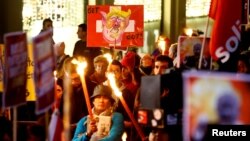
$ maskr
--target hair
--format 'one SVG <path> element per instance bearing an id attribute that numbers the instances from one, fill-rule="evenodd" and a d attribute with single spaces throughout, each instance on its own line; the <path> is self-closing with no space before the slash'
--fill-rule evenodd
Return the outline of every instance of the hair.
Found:
<path id="1" fill-rule="evenodd" d="M 144 54 L 140 59 L 140 65 L 142 65 L 142 60 L 146 57 L 150 57 L 153 63 L 154 61 L 154 60 L 152 56 L 148 53 Z"/>
<path id="2" fill-rule="evenodd" d="M 247 72 L 245 73 L 250 73 L 250 59 L 248 54 L 245 54 L 243 53 L 238 56 L 238 61 L 242 61 L 246 66 L 247 68 Z"/>
<path id="3" fill-rule="evenodd" d="M 155 62 L 159 61 L 160 62 L 167 62 L 168 64 L 169 69 L 170 68 L 173 67 L 173 60 L 169 57 L 165 55 L 160 55 L 156 57 Z"/>
<path id="4" fill-rule="evenodd" d="M 118 60 L 114 60 L 110 63 L 113 65 L 119 66 L 120 69 L 122 69 L 122 65 Z"/>
<path id="5" fill-rule="evenodd" d="M 63 91 L 63 79 L 59 78 L 58 78 L 56 82 L 56 84 L 60 86 L 62 89 Z"/>
<path id="6" fill-rule="evenodd" d="M 170 45 L 169 50 L 171 50 L 173 52 L 173 56 L 174 58 L 177 57 L 177 53 L 178 43 L 174 43 Z"/>
<path id="7" fill-rule="evenodd" d="M 47 18 L 43 20 L 43 25 L 44 27 L 46 22 L 50 22 L 53 23 L 53 21 L 49 18 Z"/>
<path id="8" fill-rule="evenodd" d="M 250 64 L 250 60 L 249 56 L 248 56 L 245 54 L 241 54 L 238 56 L 238 60 L 242 60 L 244 62 L 249 65 Z"/>
<path id="9" fill-rule="evenodd" d="M 80 24 L 77 26 L 83 30 L 81 31 L 85 31 L 86 33 L 87 29 L 87 24 L 83 23 L 81 24 Z"/>
<path id="10" fill-rule="evenodd" d="M 107 59 L 102 55 L 99 55 L 95 57 L 94 60 L 94 65 L 99 62 L 104 62 L 107 67 L 109 63 Z"/>

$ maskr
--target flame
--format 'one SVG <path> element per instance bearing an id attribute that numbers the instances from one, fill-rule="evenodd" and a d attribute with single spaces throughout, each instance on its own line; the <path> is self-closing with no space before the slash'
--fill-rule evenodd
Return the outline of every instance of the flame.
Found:
<path id="1" fill-rule="evenodd" d="M 83 75 L 84 73 L 84 71 L 87 66 L 87 62 L 85 61 L 81 61 L 74 59 L 73 58 L 72 63 L 77 65 L 77 72 L 79 75 Z"/>
<path id="2" fill-rule="evenodd" d="M 115 75 L 112 73 L 107 73 L 107 76 L 110 83 L 110 85 L 113 90 L 115 95 L 119 97 L 123 96 L 122 95 L 122 93 L 117 86 L 115 80 Z"/>
<path id="3" fill-rule="evenodd" d="M 164 53 L 166 49 L 166 41 L 162 40 L 159 40 L 158 43 L 158 45 L 162 51 Z"/>
<path id="4" fill-rule="evenodd" d="M 54 79 L 57 80 L 57 73 L 56 69 L 53 73 L 54 75 Z"/>
<path id="5" fill-rule="evenodd" d="M 108 53 L 104 54 L 103 56 L 108 60 L 109 64 L 112 62 L 112 55 Z"/>
<path id="6" fill-rule="evenodd" d="M 191 37 L 193 33 L 193 29 L 189 28 L 185 28 L 184 30 L 185 34 Z"/>
<path id="7" fill-rule="evenodd" d="M 56 78 L 57 73 L 56 69 L 53 73 Z"/>
<path id="8" fill-rule="evenodd" d="M 122 135 L 122 141 L 126 141 L 127 137 L 127 133 L 125 131 Z"/>

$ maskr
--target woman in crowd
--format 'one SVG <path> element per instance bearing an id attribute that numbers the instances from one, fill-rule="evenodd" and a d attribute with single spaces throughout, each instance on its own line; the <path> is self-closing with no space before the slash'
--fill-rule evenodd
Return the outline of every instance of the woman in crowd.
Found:
<path id="1" fill-rule="evenodd" d="M 115 101 L 112 96 L 112 91 L 110 87 L 102 85 L 97 85 L 94 90 L 92 97 L 91 95 L 91 99 L 92 101 L 94 106 L 92 110 L 93 114 L 93 118 L 86 116 L 84 117 L 78 122 L 76 130 L 73 138 L 72 141 L 84 141 L 93 140 L 112 141 L 120 141 L 121 139 L 122 134 L 124 130 L 123 118 L 122 114 L 115 112 L 113 112 L 113 107 L 112 107 Z"/>

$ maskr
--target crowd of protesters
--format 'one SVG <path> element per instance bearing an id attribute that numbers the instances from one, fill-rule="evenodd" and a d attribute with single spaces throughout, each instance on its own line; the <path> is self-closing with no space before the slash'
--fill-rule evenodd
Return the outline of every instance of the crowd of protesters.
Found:
<path id="1" fill-rule="evenodd" d="M 164 53 L 156 46 L 156 50 L 152 53 L 139 54 L 136 50 L 126 50 L 120 59 L 115 59 L 109 64 L 108 60 L 103 56 L 110 50 L 98 48 L 90 48 L 86 46 L 87 24 L 79 24 L 77 34 L 80 40 L 76 42 L 72 57 L 64 53 L 65 45 L 63 42 L 54 44 L 56 60 L 57 82 L 56 92 L 58 93 L 55 104 L 51 112 L 55 109 L 59 109 L 60 114 L 62 119 L 64 114 L 63 110 L 65 102 L 63 98 L 64 93 L 64 89 L 63 81 L 69 80 L 69 85 L 72 89 L 70 96 L 70 128 L 71 139 L 75 141 L 86 140 L 121 140 L 124 133 L 127 135 L 127 141 L 140 140 L 136 130 L 128 114 L 119 99 L 112 94 L 106 73 L 114 73 L 116 84 L 121 92 L 123 97 L 129 108 L 133 113 L 136 120 L 138 119 L 137 113 L 141 106 L 140 97 L 144 94 L 139 91 L 141 91 L 141 78 L 147 76 L 153 76 L 160 75 L 165 82 L 161 84 L 160 93 L 160 107 L 164 112 L 164 127 L 158 129 L 147 126 L 140 126 L 148 140 L 175 141 L 182 140 L 182 113 L 183 107 L 182 84 L 181 73 L 186 70 L 194 69 L 198 70 L 198 63 L 200 55 L 198 50 L 198 56 L 187 58 L 186 63 L 177 68 L 176 65 L 177 49 L 178 43 L 170 44 L 170 38 L 163 36 L 167 43 Z M 92 103 L 94 118 L 89 118 L 85 99 L 80 77 L 76 70 L 76 65 L 71 62 L 75 58 L 86 58 L 88 65 L 85 77 L 88 92 Z M 250 73 L 250 54 L 248 50 L 244 50 L 239 55 L 236 73 Z M 40 122 L 26 128 L 27 140 L 40 132 L 43 140 L 46 136 Z M 1 133 L 0 140 L 10 140 L 12 133 L 10 123 L 3 121 L 6 119 L 1 119 L 0 126 Z M 110 117 L 110 124 L 107 130 L 103 128 L 103 132 L 99 133 L 101 127 L 97 124 L 100 122 L 101 116 L 106 116 Z M 20 120 L 35 120 L 39 121 L 41 117 L 37 116 L 33 113 L 23 113 L 18 115 Z M 31 107 L 35 105 L 27 105 L 18 110 L 30 111 L 34 111 Z M 48 26 L 53 28 L 52 21 L 46 19 L 43 24 L 46 27 L 46 22 L 50 23 Z M 113 52 L 109 52 L 113 55 L 118 55 Z M 208 66 L 205 69 L 212 71 Z M 44 28 L 41 32 L 47 29 Z"/>

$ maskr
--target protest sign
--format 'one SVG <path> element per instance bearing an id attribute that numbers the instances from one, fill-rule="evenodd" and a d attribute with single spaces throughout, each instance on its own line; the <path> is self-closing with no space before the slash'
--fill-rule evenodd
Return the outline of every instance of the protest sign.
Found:
<path id="1" fill-rule="evenodd" d="M 26 79 L 27 67 L 26 59 L 27 57 L 27 38 L 26 33 L 22 32 L 12 32 L 4 35 L 4 42 L 5 46 L 4 51 L 4 58 L 3 73 L 4 71 L 3 78 L 3 107 L 11 107 L 16 106 L 22 104 L 26 102 L 26 83 L 27 77 Z"/>
<path id="2" fill-rule="evenodd" d="M 48 30 L 48 31 L 42 33 L 37 36 L 33 39 L 33 47 L 34 67 L 34 78 L 35 82 L 36 98 L 36 114 L 44 113 L 45 112 L 52 106 L 54 102 L 55 82 L 54 77 L 55 63 L 55 59 L 53 50 L 52 37 L 51 39 L 52 34 L 52 30 Z"/>
<path id="3" fill-rule="evenodd" d="M 88 6 L 87 11 L 87 16 L 88 20 L 87 27 L 87 47 L 143 47 L 143 41 L 144 23 L 143 19 L 144 13 L 142 5 L 133 5 L 113 6 L 105 5 L 103 6 Z"/>
<path id="4" fill-rule="evenodd" d="M 184 116 L 183 123 L 184 139 L 185 141 L 194 140 L 203 140 L 208 137 L 212 137 L 212 133 L 210 129 L 211 125 L 216 125 L 216 127 L 222 127 L 222 125 L 232 125 L 230 126 L 225 126 L 223 130 L 228 130 L 232 129 L 238 125 L 250 125 L 250 113 L 249 109 L 250 103 L 250 93 L 249 95 L 250 87 L 250 76 L 241 74 L 230 73 L 214 72 L 186 72 L 183 74 L 184 78 Z"/>

